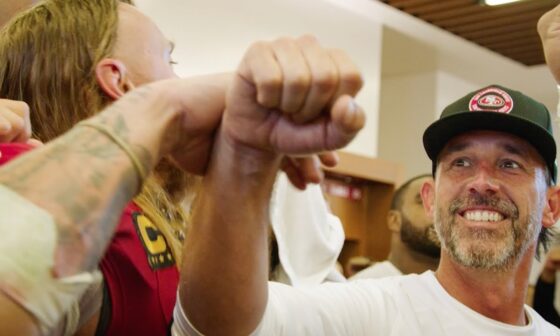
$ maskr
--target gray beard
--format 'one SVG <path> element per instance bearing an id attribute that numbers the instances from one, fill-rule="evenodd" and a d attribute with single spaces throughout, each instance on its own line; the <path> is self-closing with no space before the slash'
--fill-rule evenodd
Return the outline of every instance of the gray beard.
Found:
<path id="1" fill-rule="evenodd" d="M 437 232 L 443 247 L 447 250 L 454 261 L 466 267 L 499 272 L 507 271 L 517 264 L 521 257 L 536 238 L 538 234 L 540 219 L 537 211 L 524 218 L 519 218 L 519 212 L 516 206 L 511 202 L 492 197 L 487 197 L 479 195 L 473 197 L 457 199 L 452 202 L 444 218 L 442 218 L 443 210 L 436 206 L 435 220 Z M 455 221 L 458 210 L 470 205 L 482 205 L 491 206 L 507 216 L 510 220 L 510 226 L 499 231 L 494 230 L 476 229 L 458 226 Z"/>

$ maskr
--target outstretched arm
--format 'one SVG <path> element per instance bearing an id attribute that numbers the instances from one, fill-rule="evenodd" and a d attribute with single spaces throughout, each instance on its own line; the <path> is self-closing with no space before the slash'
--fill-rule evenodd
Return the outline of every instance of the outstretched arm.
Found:
<path id="1" fill-rule="evenodd" d="M 182 80 L 172 80 L 145 86 L 132 92 L 89 121 L 108 130 L 119 138 L 138 159 L 137 168 L 131 163 L 130 156 L 111 137 L 92 127 L 76 127 L 56 140 L 15 160 L 0 170 L 0 184 L 4 186 L 9 199 L 21 199 L 42 216 L 50 217 L 53 223 L 54 238 L 47 245 L 54 245 L 54 259 L 33 268 L 42 277 L 55 279 L 70 276 L 95 268 L 112 234 L 123 207 L 140 188 L 139 169 L 148 173 L 162 156 L 169 154 L 187 170 L 198 171 L 205 166 L 212 138 L 221 118 L 224 105 L 225 89 L 229 81 L 222 76 L 209 76 Z M 21 280 L 27 285 L 19 289 L 17 280 L 9 282 L 3 275 L 0 279 L 0 321 L 3 326 L 10 325 L 10 334 L 27 335 L 37 331 L 35 315 L 20 307 L 29 308 L 28 301 L 31 292 L 36 291 L 40 284 L 30 285 L 26 279 Z M 12 223 L 26 223 L 20 218 L 13 218 L 9 209 L 2 209 L 0 216 L 0 226 Z M 10 253 L 3 253 L 0 257 L 0 264 L 20 266 L 19 259 L 10 260 Z M 12 242 L 24 249 L 26 238 Z M 191 152 L 182 152 L 180 148 L 190 148 Z M 7 274 L 14 274 L 8 269 L 0 269 Z M 7 245 L 3 240 L 3 252 Z M 22 227 L 5 228 L 17 230 Z M 199 160 L 193 165 L 192 160 Z M 28 232 L 23 235 L 33 236 Z"/>
<path id="2" fill-rule="evenodd" d="M 179 300 L 191 323 L 202 333 L 216 335 L 247 335 L 256 328 L 263 314 L 267 301 L 267 280 L 268 274 L 267 245 L 268 209 L 272 185 L 284 154 L 306 154 L 339 148 L 351 141 L 364 124 L 364 114 L 351 97 L 361 88 L 361 75 L 343 52 L 323 49 L 313 37 L 303 37 L 297 40 L 282 39 L 269 43 L 256 43 L 245 54 L 226 99 L 226 109 L 210 163 L 185 247 Z"/>
<path id="3" fill-rule="evenodd" d="M 59 237 L 57 257 L 62 259 L 57 263 L 56 273 L 62 275 L 72 274 L 95 267 L 112 232 L 121 210 L 140 188 L 138 176 L 125 152 L 112 140 L 95 129 L 88 127 L 76 127 L 51 143 L 0 169 L 0 183 L 41 207 L 53 216 L 57 225 Z M 225 78 L 220 75 L 195 77 L 190 79 L 165 81 L 142 87 L 132 92 L 90 120 L 110 129 L 129 145 L 145 172 L 149 172 L 163 155 L 171 154 L 186 170 L 200 172 L 207 161 L 213 135 L 219 123 L 224 105 L 224 92 L 227 85 Z M 182 151 L 186 147 L 192 151 Z"/>

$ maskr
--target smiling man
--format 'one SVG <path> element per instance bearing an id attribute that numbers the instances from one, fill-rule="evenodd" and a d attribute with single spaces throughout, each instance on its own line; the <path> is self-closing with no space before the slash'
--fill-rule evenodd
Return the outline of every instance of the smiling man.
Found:
<path id="1" fill-rule="evenodd" d="M 266 284 L 266 238 L 266 218 L 255 216 L 244 222 L 238 222 L 233 232 L 222 234 L 220 245 L 235 247 L 235 253 L 216 253 L 214 245 L 194 229 L 189 239 L 200 243 L 191 245 L 190 254 L 184 259 L 183 268 L 188 274 L 180 289 L 182 309 L 177 308 L 175 323 L 183 325 L 186 334 L 334 335 L 560 335 L 560 330 L 548 323 L 531 308 L 524 304 L 531 262 L 539 244 L 548 245 L 548 230 L 560 216 L 560 189 L 556 186 L 555 143 L 552 134 L 549 112 L 543 105 L 517 91 L 494 85 L 468 94 L 446 108 L 439 119 L 427 128 L 424 134 L 424 147 L 433 164 L 434 180 L 425 181 L 420 191 L 426 212 L 434 218 L 435 227 L 441 242 L 441 261 L 436 271 L 379 279 L 365 279 L 343 284 L 325 284 L 314 288 L 299 290 L 273 283 Z M 243 280 L 232 287 L 211 279 L 211 270 L 204 269 L 204 265 L 242 265 L 257 271 L 244 274 Z M 210 209 L 204 197 L 198 216 L 207 215 Z M 215 223 L 205 222 L 204 231 L 220 230 Z M 243 199 L 247 207 L 263 201 L 249 198 Z M 234 275 L 221 272 L 216 277 L 227 278 Z M 220 201 L 226 205 L 231 201 L 223 196 Z"/>

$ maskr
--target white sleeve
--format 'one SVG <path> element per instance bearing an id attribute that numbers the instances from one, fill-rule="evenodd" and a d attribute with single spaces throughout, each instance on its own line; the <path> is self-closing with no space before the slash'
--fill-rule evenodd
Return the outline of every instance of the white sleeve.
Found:
<path id="1" fill-rule="evenodd" d="M 0 290 L 34 317 L 42 334 L 48 334 L 58 325 L 61 319 L 83 293 L 91 286 L 100 281 L 100 272 L 85 272 L 68 277 L 54 278 L 52 273 L 57 239 L 57 227 L 53 218 L 49 213 L 23 197 L 0 184 Z"/>
<path id="2" fill-rule="evenodd" d="M 390 290 L 384 290 L 384 286 L 378 286 L 383 283 L 390 286 L 389 282 L 381 280 L 368 280 L 351 283 L 328 283 L 312 288 L 305 288 L 299 289 L 276 283 L 270 283 L 269 298 L 265 314 L 258 328 L 252 335 L 273 335 L 277 336 L 310 335 L 389 335 L 394 317 L 397 313 L 397 306 Z"/>
<path id="3" fill-rule="evenodd" d="M 389 335 L 393 322 L 398 312 L 393 293 L 396 287 L 395 282 L 384 279 L 373 280 L 369 279 L 347 283 L 327 283 L 311 288 L 296 288 L 279 283 L 269 282 L 269 292 L 268 301 L 265 313 L 259 325 L 251 336 L 301 336 L 330 335 Z M 189 321 L 177 300 L 174 313 L 174 322 L 172 326 L 172 336 L 203 336 Z"/>
<path id="4" fill-rule="evenodd" d="M 331 273 L 336 272 L 335 264 L 343 245 L 345 236 L 342 225 L 338 217 L 331 213 L 323 196 L 320 186 L 316 185 L 309 185 L 305 191 L 301 191 L 293 187 L 284 173 L 280 173 L 275 184 L 275 190 L 271 204 L 271 223 L 278 245 L 280 263 L 287 280 L 282 282 L 298 287 L 303 286 L 312 286 L 324 282 Z M 341 281 L 345 280 L 340 276 Z"/>
<path id="5" fill-rule="evenodd" d="M 103 286 L 102 275 L 100 271 L 94 271 L 99 275 L 95 277 L 99 280 L 90 285 L 81 297 L 71 304 L 67 311 L 56 327 L 50 332 L 49 336 L 54 336 L 61 335 L 68 336 L 75 335 L 77 331 L 97 313 L 101 308 L 103 297 Z"/>

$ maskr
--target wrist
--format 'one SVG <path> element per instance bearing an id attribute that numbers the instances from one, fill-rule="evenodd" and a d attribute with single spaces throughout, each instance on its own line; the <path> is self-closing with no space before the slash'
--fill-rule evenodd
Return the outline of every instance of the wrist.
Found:
<path id="1" fill-rule="evenodd" d="M 235 166 L 238 167 L 239 172 L 245 172 L 251 174 L 266 175 L 271 174 L 275 175 L 279 169 L 282 155 L 268 150 L 260 149 L 236 140 L 226 134 L 220 134 L 220 138 L 223 142 L 225 151 L 235 162 Z"/>
<path id="2" fill-rule="evenodd" d="M 127 155 L 133 157 L 134 165 L 147 172 L 151 171 L 160 158 L 165 154 L 162 148 L 162 140 L 173 122 L 173 118 L 177 119 L 178 113 L 172 109 L 170 103 L 162 93 L 158 86 L 146 85 L 129 93 L 111 105 L 98 115 L 81 123 L 99 125 L 98 129 L 104 128 L 112 139 L 116 137 L 125 144 Z"/>
<path id="3" fill-rule="evenodd" d="M 150 169 L 165 155 L 169 152 L 171 146 L 166 139 L 169 134 L 177 134 L 174 128 L 178 128 L 180 116 L 178 109 L 174 107 L 174 102 L 166 89 L 166 85 L 159 85 L 162 83 L 155 83 L 140 87 L 129 93 L 114 104 L 111 108 L 117 110 L 115 114 L 115 119 L 119 119 L 122 127 L 127 136 L 128 140 L 133 146 L 143 148 L 153 158 Z"/>
<path id="4" fill-rule="evenodd" d="M 235 189 L 241 193 L 245 192 L 249 193 L 263 191 L 265 195 L 271 189 L 276 177 L 276 175 L 280 167 L 281 155 L 267 151 L 261 150 L 239 142 L 229 137 L 225 134 L 220 129 L 215 141 L 215 145 L 207 175 L 217 180 L 225 179 L 224 183 L 231 185 L 236 185 Z"/>

